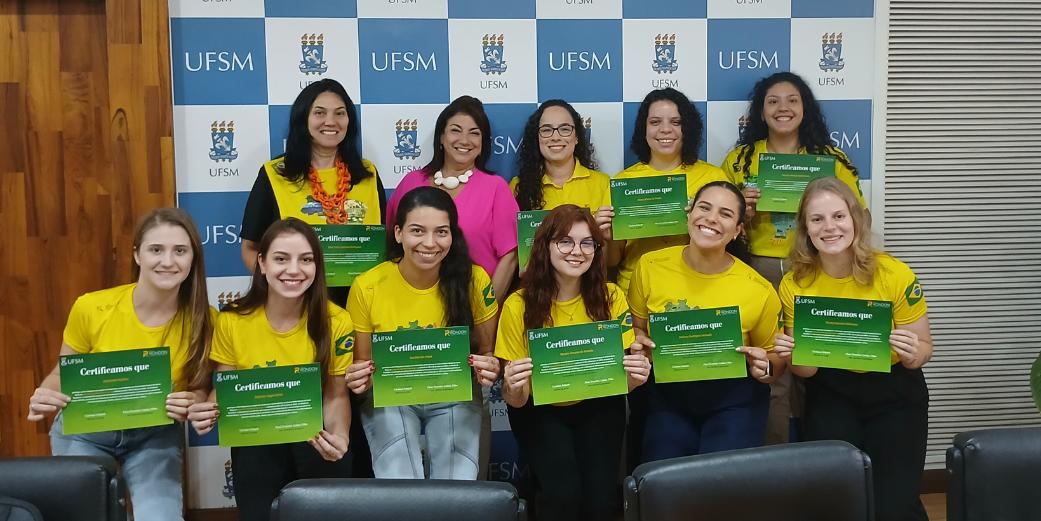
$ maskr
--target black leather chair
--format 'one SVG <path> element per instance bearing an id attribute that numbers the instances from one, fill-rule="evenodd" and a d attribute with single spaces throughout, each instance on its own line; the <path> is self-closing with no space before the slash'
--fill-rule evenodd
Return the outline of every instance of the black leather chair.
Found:
<path id="1" fill-rule="evenodd" d="M 0 460 L 0 495 L 7 496 L 26 501 L 36 506 L 47 521 L 126 521 L 127 515 L 124 483 L 117 473 L 116 462 L 110 458 L 69 456 L 16 458 Z"/>
<path id="2" fill-rule="evenodd" d="M 272 519 L 277 521 L 350 520 L 381 521 L 525 521 L 526 508 L 513 486 L 507 483 L 483 481 L 366 479 L 309 479 L 295 481 L 284 487 L 272 505 Z"/>
<path id="3" fill-rule="evenodd" d="M 703 521 L 768 519 L 772 521 L 870 521 L 874 519 L 873 494 L 870 458 L 852 445 L 838 441 L 816 441 L 713 453 L 642 464 L 624 481 L 625 521 Z"/>
<path id="4" fill-rule="evenodd" d="M 947 519 L 951 521 L 1041 521 L 1041 503 L 1037 495 L 1041 488 L 1041 428 L 1005 428 L 973 431 L 957 434 L 946 454 L 946 461 L 949 478 L 947 498 Z"/>

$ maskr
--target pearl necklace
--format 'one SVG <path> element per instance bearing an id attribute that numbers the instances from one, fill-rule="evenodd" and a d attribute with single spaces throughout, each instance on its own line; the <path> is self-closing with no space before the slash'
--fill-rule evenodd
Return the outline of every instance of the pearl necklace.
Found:
<path id="1" fill-rule="evenodd" d="M 447 189 L 450 190 L 454 189 L 460 186 L 460 184 L 466 184 L 473 173 L 472 170 L 467 170 L 462 174 L 458 176 L 444 176 L 443 172 L 439 170 L 434 173 L 434 184 L 437 186 L 442 186 Z"/>

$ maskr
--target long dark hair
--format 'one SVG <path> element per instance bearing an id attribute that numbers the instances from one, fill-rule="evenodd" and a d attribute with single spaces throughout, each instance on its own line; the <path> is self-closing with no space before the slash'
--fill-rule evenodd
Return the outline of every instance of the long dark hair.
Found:
<path id="1" fill-rule="evenodd" d="M 695 196 L 690 202 L 686 210 L 688 214 L 692 211 L 694 206 L 700 199 L 702 194 L 709 188 L 718 187 L 725 189 L 735 196 L 738 203 L 738 222 L 742 224 L 742 231 L 736 238 L 726 245 L 726 252 L 746 263 L 750 262 L 751 257 L 747 232 L 748 227 L 745 200 L 741 191 L 736 185 L 727 181 L 713 181 L 704 185 L 697 191 Z"/>
<path id="2" fill-rule="evenodd" d="M 133 251 L 137 252 L 141 246 L 145 233 L 160 225 L 178 226 L 186 232 L 193 255 L 191 266 L 187 277 L 180 285 L 178 292 L 178 312 L 181 316 L 181 339 L 188 338 L 188 361 L 182 373 L 187 376 L 188 389 L 208 389 L 213 365 L 209 358 L 210 347 L 213 325 L 208 301 L 203 247 L 195 224 L 187 212 L 178 208 L 157 208 L 142 216 L 136 226 L 132 242 Z M 133 262 L 131 271 L 133 280 L 139 280 L 141 269 L 137 262 Z"/>
<path id="3" fill-rule="evenodd" d="M 536 329 L 552 325 L 550 310 L 559 289 L 550 257 L 551 243 L 568 235 L 573 225 L 580 222 L 587 223 L 592 238 L 599 246 L 595 251 L 590 267 L 580 278 L 580 289 L 587 315 L 595 321 L 609 320 L 611 305 L 606 284 L 606 259 L 604 249 L 604 238 L 590 211 L 572 204 L 565 204 L 555 208 L 547 214 L 535 234 L 529 262 L 521 281 L 525 306 L 524 321 L 525 329 Z"/>
<path id="4" fill-rule="evenodd" d="M 630 148 L 641 162 L 650 163 L 651 151 L 646 139 L 647 121 L 650 106 L 656 101 L 671 101 L 676 105 L 681 119 L 682 142 L 681 151 L 681 165 L 692 165 L 697 162 L 699 150 L 703 136 L 703 122 L 701 114 L 685 94 L 671 87 L 651 91 L 645 97 L 638 110 L 630 143 Z"/>
<path id="5" fill-rule="evenodd" d="M 454 202 L 450 196 L 441 189 L 423 185 L 414 189 L 405 194 L 400 202 L 395 219 L 395 227 L 403 231 L 409 212 L 420 207 L 428 207 L 448 213 L 452 245 L 439 266 L 439 289 L 446 311 L 446 326 L 473 326 L 474 322 L 471 303 L 471 281 L 473 268 L 467 244 L 458 222 L 458 213 Z M 392 238 L 388 240 L 387 259 L 399 263 L 404 256 L 403 245 Z"/>
<path id="6" fill-rule="evenodd" d="M 805 148 L 809 154 L 834 156 L 857 177 L 857 170 L 842 151 L 831 144 L 829 132 L 822 110 L 809 85 L 799 75 L 789 72 L 778 72 L 759 80 L 753 88 L 750 98 L 750 106 L 746 116 L 748 123 L 739 137 L 737 146 L 740 150 L 732 167 L 733 172 L 742 172 L 748 176 L 756 141 L 768 138 L 769 129 L 763 117 L 763 111 L 768 90 L 775 85 L 785 82 L 792 84 L 799 92 L 803 107 L 803 118 L 798 131 L 800 146 Z"/>
<path id="7" fill-rule="evenodd" d="M 531 210 L 542 209 L 545 203 L 542 185 L 542 178 L 544 174 L 544 159 L 540 150 L 539 124 L 542 115 L 549 107 L 561 107 L 568 111 L 571 116 L 576 138 L 574 153 L 575 160 L 587 168 L 596 170 L 597 166 L 593 154 L 593 146 L 584 130 L 582 118 L 572 105 L 561 99 L 554 99 L 543 102 L 528 119 L 524 129 L 522 141 L 517 152 L 518 178 L 515 195 L 521 210 Z"/>
<path id="8" fill-rule="evenodd" d="M 304 307 L 307 318 L 307 332 L 315 346 L 315 362 L 320 364 L 323 377 L 328 374 L 331 355 L 331 330 L 327 289 L 323 255 L 318 237 L 313 228 L 297 218 L 290 217 L 272 223 L 262 237 L 258 245 L 259 261 L 253 271 L 250 288 L 244 296 L 230 304 L 228 309 L 242 315 L 246 315 L 266 304 L 269 292 L 269 286 L 260 266 L 268 254 L 274 240 L 280 236 L 296 234 L 302 235 L 311 247 L 316 268 L 313 282 L 303 295 Z"/>
<path id="9" fill-rule="evenodd" d="M 302 90 L 295 100 L 290 111 L 289 131 L 287 136 L 285 153 L 283 157 L 283 165 L 278 174 L 293 182 L 299 182 L 306 179 L 311 168 L 312 152 L 312 139 L 308 127 L 309 114 L 317 97 L 324 92 L 331 92 L 341 98 L 346 107 L 348 122 L 344 138 L 337 147 L 337 153 L 347 167 L 351 177 L 351 187 L 374 174 L 363 166 L 357 143 L 359 130 L 357 112 L 354 103 L 342 85 L 334 79 L 325 78 L 309 85 Z"/>
<path id="10" fill-rule="evenodd" d="M 457 114 L 467 114 L 474 120 L 481 132 L 482 149 L 475 161 L 476 168 L 487 173 L 494 173 L 487 169 L 486 164 L 491 154 L 491 143 L 492 139 L 490 124 L 482 103 L 479 99 L 468 95 L 463 95 L 454 100 L 442 110 L 435 122 L 433 155 L 429 163 L 421 169 L 426 175 L 431 176 L 444 166 L 445 152 L 440 141 L 445 131 L 448 119 Z"/>

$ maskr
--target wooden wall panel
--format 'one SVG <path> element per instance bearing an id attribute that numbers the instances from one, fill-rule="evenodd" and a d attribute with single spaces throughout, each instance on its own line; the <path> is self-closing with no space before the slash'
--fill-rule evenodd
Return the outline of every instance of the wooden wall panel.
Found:
<path id="1" fill-rule="evenodd" d="M 49 454 L 47 425 L 26 422 L 28 398 L 43 376 L 53 368 L 68 310 L 78 294 L 129 281 L 132 229 L 138 216 L 153 207 L 171 205 L 175 202 L 167 2 L 163 0 L 0 0 L 0 113 L 5 121 L 0 127 L 0 220 L 4 227 L 4 239 L 0 244 L 0 457 Z"/>

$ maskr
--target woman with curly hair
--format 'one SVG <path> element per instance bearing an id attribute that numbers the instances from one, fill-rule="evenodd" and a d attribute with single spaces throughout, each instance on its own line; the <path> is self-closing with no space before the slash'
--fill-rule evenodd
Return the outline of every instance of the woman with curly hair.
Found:
<path id="1" fill-rule="evenodd" d="M 623 345 L 632 352 L 622 358 L 630 390 L 647 381 L 651 364 L 644 354 L 649 345 L 644 339 L 636 340 L 631 327 L 631 317 L 624 293 L 614 284 L 606 282 L 603 238 L 589 210 L 570 203 L 553 208 L 536 232 L 530 263 L 522 278 L 522 288 L 506 299 L 499 325 L 495 353 L 504 362 L 503 390 L 513 433 L 541 488 L 538 498 L 538 515 L 541 520 L 594 520 L 613 519 L 621 513 L 618 477 L 626 414 L 625 396 L 611 396 L 579 401 L 535 406 L 531 399 L 531 378 L 533 367 L 527 340 L 527 330 L 618 319 L 623 325 Z"/>
<path id="2" fill-rule="evenodd" d="M 776 337 L 774 350 L 782 360 L 790 360 L 793 349 L 799 349 L 793 337 L 795 296 L 821 296 L 892 302 L 893 329 L 890 335 L 890 372 L 863 372 L 792 365 L 792 373 L 806 379 L 805 435 L 808 440 L 836 439 L 849 442 L 869 454 L 872 464 L 876 517 L 881 521 L 927 520 L 927 516 L 919 497 L 919 485 L 924 468 L 928 427 L 928 391 L 921 367 L 931 359 L 933 351 L 927 304 L 915 273 L 901 261 L 872 247 L 869 217 L 848 185 L 832 177 L 812 181 L 804 193 L 796 219 L 795 241 L 789 258 L 791 270 L 779 285 L 785 331 Z"/>
<path id="3" fill-rule="evenodd" d="M 524 129 L 523 139 L 518 151 L 518 175 L 509 183 L 521 210 L 550 210 L 564 204 L 572 204 L 589 209 L 595 216 L 597 226 L 608 240 L 612 237 L 610 224 L 613 218 L 613 210 L 610 205 L 610 176 L 596 169 L 593 146 L 584 130 L 581 116 L 568 102 L 558 99 L 543 102 L 529 118 Z"/>
<path id="4" fill-rule="evenodd" d="M 640 161 L 615 176 L 619 179 L 683 174 L 686 178 L 687 198 L 693 198 L 700 188 L 709 182 L 727 180 L 726 175 L 717 167 L 698 159 L 698 153 L 703 137 L 703 123 L 701 115 L 685 94 L 675 89 L 667 88 L 649 92 L 639 107 L 630 146 Z M 617 282 L 627 292 L 634 268 L 643 254 L 687 243 L 687 235 L 681 234 L 676 236 L 656 237 L 614 242 L 613 248 L 622 250 Z"/>

